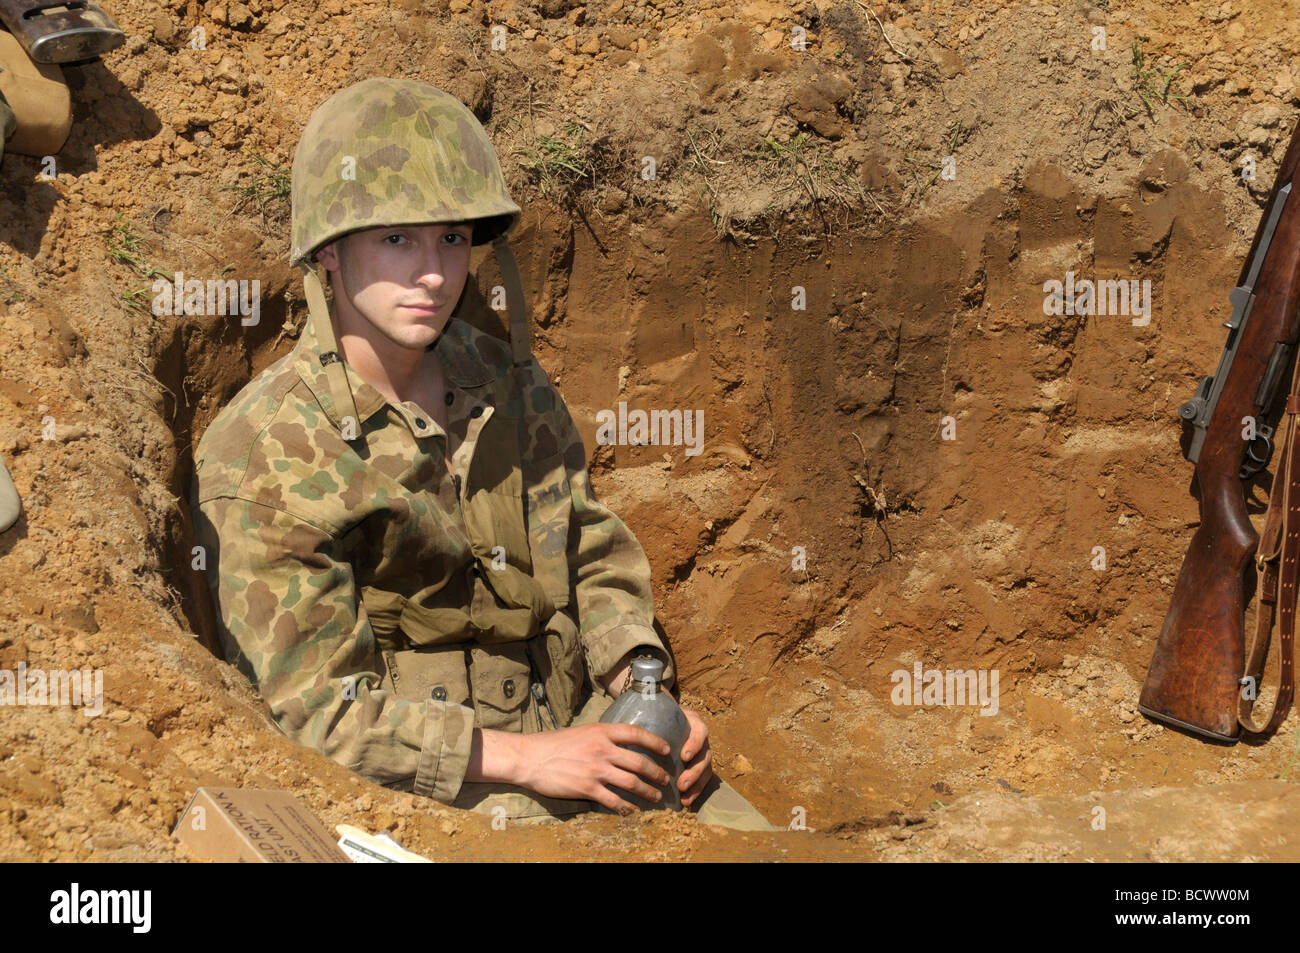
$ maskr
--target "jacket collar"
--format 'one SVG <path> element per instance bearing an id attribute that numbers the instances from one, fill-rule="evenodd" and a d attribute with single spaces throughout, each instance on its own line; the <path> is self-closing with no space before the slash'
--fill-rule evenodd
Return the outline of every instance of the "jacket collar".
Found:
<path id="1" fill-rule="evenodd" d="M 442 365 L 445 379 L 461 387 L 478 387 L 490 382 L 497 376 L 496 369 L 485 361 L 474 340 L 479 333 L 470 324 L 452 316 L 438 339 L 432 346 Z M 297 374 L 311 391 L 322 411 L 336 428 L 342 430 L 341 415 L 331 400 L 325 366 L 321 362 L 320 342 L 309 319 L 304 325 L 294 352 L 294 364 Z M 388 400 L 346 363 L 342 361 L 360 419 L 357 425 L 358 431 L 366 420 L 385 406 Z"/>

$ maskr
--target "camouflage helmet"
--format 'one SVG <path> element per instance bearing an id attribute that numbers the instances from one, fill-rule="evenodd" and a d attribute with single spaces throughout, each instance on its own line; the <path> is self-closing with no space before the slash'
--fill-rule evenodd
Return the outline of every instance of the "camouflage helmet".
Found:
<path id="1" fill-rule="evenodd" d="M 379 78 L 362 81 L 331 96 L 312 113 L 298 145 L 292 167 L 291 265 L 306 262 L 323 245 L 352 231 L 379 226 L 414 225 L 474 220 L 473 245 L 486 244 L 509 232 L 521 216 L 521 208 L 510 198 L 491 139 L 468 107 L 447 92 L 414 80 Z"/>

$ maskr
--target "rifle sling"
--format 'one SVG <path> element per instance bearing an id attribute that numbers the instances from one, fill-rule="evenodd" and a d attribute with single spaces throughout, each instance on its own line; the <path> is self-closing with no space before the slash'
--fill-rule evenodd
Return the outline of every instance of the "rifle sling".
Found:
<path id="1" fill-rule="evenodd" d="M 1300 372 L 1294 376 L 1282 426 L 1285 447 L 1270 496 L 1268 512 L 1256 559 L 1259 576 L 1256 632 L 1246 655 L 1245 677 L 1253 680 L 1253 693 L 1243 692 L 1239 704 L 1238 720 L 1247 733 L 1266 734 L 1274 732 L 1283 722 L 1291 706 L 1294 688 L 1294 636 L 1297 606 L 1297 580 L 1300 575 L 1300 388 Z M 1262 679 L 1276 611 L 1279 636 L 1280 672 L 1277 695 L 1267 721 L 1262 724 L 1254 720 L 1253 709 Z"/>

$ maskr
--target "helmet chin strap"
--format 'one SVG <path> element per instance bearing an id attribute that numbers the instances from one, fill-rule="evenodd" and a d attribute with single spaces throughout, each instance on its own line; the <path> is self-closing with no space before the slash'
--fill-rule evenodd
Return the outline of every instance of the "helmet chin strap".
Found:
<path id="1" fill-rule="evenodd" d="M 314 265 L 309 260 L 300 264 L 311 325 L 321 352 L 320 361 L 325 370 L 334 422 L 343 433 L 345 441 L 361 437 L 360 420 L 355 401 L 335 336 L 323 287 Z"/>
<path id="2" fill-rule="evenodd" d="M 519 367 L 531 360 L 531 325 L 516 259 L 504 233 L 494 239 L 492 243 L 505 286 L 509 319 L 509 333 L 514 366 Z"/>

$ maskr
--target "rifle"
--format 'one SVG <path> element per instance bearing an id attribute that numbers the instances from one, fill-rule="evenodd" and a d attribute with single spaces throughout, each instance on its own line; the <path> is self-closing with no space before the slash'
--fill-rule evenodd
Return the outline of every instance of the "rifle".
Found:
<path id="1" fill-rule="evenodd" d="M 91 0 L 66 0 L 52 3 L 39 0 L 0 0 L 0 21 L 19 41 L 33 61 L 40 64 L 61 64 L 90 59 L 108 52 L 124 44 L 124 35 L 113 20 Z"/>
<path id="2" fill-rule="evenodd" d="M 1236 742 L 1239 727 L 1252 734 L 1275 731 L 1289 711 L 1294 682 L 1293 643 L 1300 555 L 1300 510 L 1300 389 L 1294 389 L 1285 406 L 1284 455 L 1274 475 L 1262 545 L 1250 521 L 1245 502 L 1247 483 L 1269 463 L 1281 414 L 1276 406 L 1279 386 L 1290 370 L 1293 388 L 1300 388 L 1293 366 L 1300 332 L 1300 196 L 1292 192 L 1300 156 L 1300 125 L 1296 126 L 1237 284 L 1228 297 L 1233 308 L 1226 345 L 1214 376 L 1203 379 L 1194 397 L 1178 409 L 1185 426 L 1185 457 L 1195 465 L 1201 520 L 1188 548 L 1140 697 L 1139 710 L 1146 716 L 1214 740 Z M 1275 603 L 1279 618 L 1281 681 L 1271 717 L 1263 727 L 1252 720 L 1252 710 L 1273 626 Z M 1246 568 L 1254 556 L 1259 574 L 1256 634 L 1247 659 L 1245 649 Z"/>

